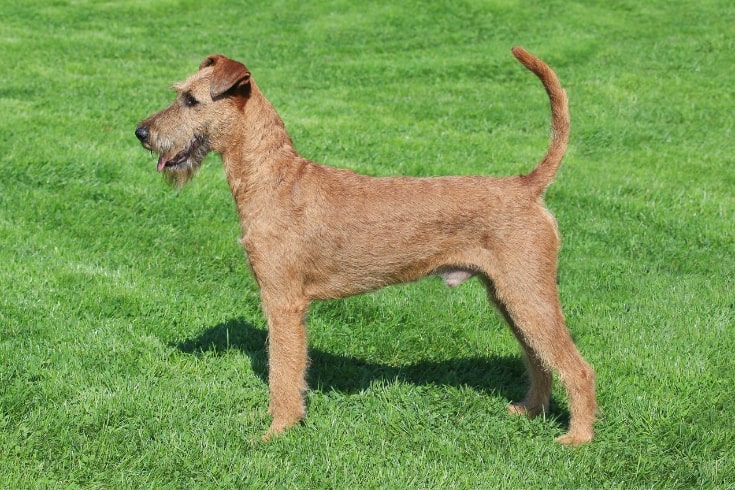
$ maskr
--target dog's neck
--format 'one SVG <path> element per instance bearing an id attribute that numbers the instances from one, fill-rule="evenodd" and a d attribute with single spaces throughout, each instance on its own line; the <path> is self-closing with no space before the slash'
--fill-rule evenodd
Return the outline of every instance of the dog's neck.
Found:
<path id="1" fill-rule="evenodd" d="M 251 80 L 251 89 L 246 101 L 238 101 L 243 113 L 243 123 L 233 126 L 240 132 L 228 136 L 229 141 L 236 141 L 236 144 L 230 144 L 221 154 L 227 179 L 236 202 L 244 229 L 267 204 L 276 190 L 291 181 L 306 160 L 299 156 L 281 118 L 273 106 L 263 95 L 253 80 Z"/>

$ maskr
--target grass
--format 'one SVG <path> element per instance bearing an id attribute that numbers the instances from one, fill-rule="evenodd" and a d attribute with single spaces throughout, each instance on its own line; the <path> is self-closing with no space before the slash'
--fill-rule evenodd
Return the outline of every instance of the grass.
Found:
<path id="1" fill-rule="evenodd" d="M 271 2 L 268 6 L 225 2 L 30 1 L 4 5 L 0 36 L 0 166 L 0 488 L 513 488 L 522 487 L 731 488 L 735 485 L 733 358 L 735 347 L 735 162 L 732 154 L 735 10 L 727 1 L 579 2 L 467 1 L 449 6 L 418 2 Z M 548 137 L 548 106 L 541 86 L 508 53 L 516 43 L 540 55 L 556 69 L 570 96 L 573 126 L 570 150 L 557 182 L 546 195 L 564 236 L 559 282 L 568 321 L 581 351 L 597 370 L 601 411 L 595 443 L 572 451 L 552 443 L 568 421 L 564 390 L 555 387 L 551 415 L 545 420 L 521 420 L 505 415 L 507 401 L 522 396 L 526 386 L 517 346 L 475 282 L 450 292 L 436 279 L 315 306 L 310 315 L 311 357 L 309 419 L 269 445 L 258 441 L 268 424 L 264 322 L 256 288 L 237 242 L 240 225 L 217 157 L 211 157 L 193 183 L 179 193 L 169 190 L 154 172 L 154 162 L 132 136 L 137 121 L 171 101 L 167 85 L 188 75 L 207 54 L 219 51 L 245 62 L 283 117 L 300 151 L 314 160 L 375 175 L 511 174 L 528 171 L 543 153 Z"/>

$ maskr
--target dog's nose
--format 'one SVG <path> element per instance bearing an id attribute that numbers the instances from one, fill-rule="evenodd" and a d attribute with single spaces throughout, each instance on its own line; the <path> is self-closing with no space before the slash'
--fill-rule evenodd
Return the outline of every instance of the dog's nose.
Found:
<path id="1" fill-rule="evenodd" d="M 135 133 L 136 137 L 143 143 L 144 142 L 148 139 L 149 135 L 149 131 L 146 127 L 142 126 L 140 126 L 136 129 Z"/>

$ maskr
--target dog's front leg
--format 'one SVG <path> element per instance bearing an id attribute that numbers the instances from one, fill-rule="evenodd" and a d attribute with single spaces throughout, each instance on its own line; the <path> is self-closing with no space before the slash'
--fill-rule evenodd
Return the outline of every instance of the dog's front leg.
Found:
<path id="1" fill-rule="evenodd" d="M 263 307 L 268 323 L 269 385 L 270 396 L 269 411 L 273 418 L 271 426 L 264 438 L 266 440 L 294 425 L 305 417 L 305 406 L 304 395 L 307 389 L 306 374 L 308 363 L 307 334 L 304 322 L 309 302 L 302 298 L 286 301 L 282 298 L 275 298 L 266 291 L 261 292 Z"/>

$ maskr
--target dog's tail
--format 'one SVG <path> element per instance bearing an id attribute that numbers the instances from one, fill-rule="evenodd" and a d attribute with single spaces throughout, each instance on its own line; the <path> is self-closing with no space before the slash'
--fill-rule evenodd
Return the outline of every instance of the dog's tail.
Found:
<path id="1" fill-rule="evenodd" d="M 552 132 L 550 144 L 545 156 L 533 171 L 525 177 L 527 183 L 539 194 L 543 193 L 553 180 L 565 154 L 569 138 L 570 124 L 567 95 L 553 70 L 541 60 L 520 47 L 513 47 L 512 53 L 524 66 L 535 74 L 542 82 L 550 100 L 552 119 Z"/>

